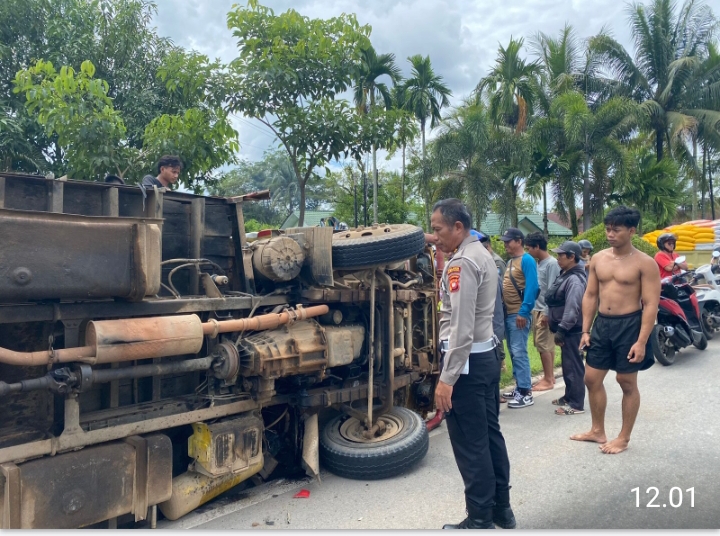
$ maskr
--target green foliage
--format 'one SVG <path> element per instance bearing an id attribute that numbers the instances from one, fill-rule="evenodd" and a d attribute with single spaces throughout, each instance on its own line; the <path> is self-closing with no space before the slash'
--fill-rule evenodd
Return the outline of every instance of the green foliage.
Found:
<path id="1" fill-rule="evenodd" d="M 329 201 L 335 208 L 334 216 L 353 227 L 355 220 L 355 200 L 357 195 L 358 225 L 364 225 L 363 216 L 365 209 L 363 190 L 363 184 L 359 171 L 351 168 L 346 168 L 342 172 L 333 174 L 324 180 L 330 189 Z M 422 213 L 422 205 L 413 199 L 408 199 L 403 203 L 401 196 L 402 184 L 402 178 L 400 174 L 380 171 L 378 175 L 378 222 L 383 223 L 416 223 Z M 372 202 L 371 185 L 368 185 L 370 192 L 368 199 L 368 213 L 371 213 Z"/>
<path id="2" fill-rule="evenodd" d="M 68 174 L 75 178 L 97 179 L 109 172 L 125 177 L 130 182 L 138 181 L 146 173 L 155 174 L 156 159 L 164 153 L 178 154 L 185 164 L 180 180 L 185 186 L 201 192 L 204 182 L 211 181 L 213 170 L 234 161 L 237 144 L 237 136 L 222 105 L 227 94 L 228 78 L 222 65 L 194 52 L 187 52 L 158 36 L 151 24 L 156 8 L 150 0 L 4 0 L 0 5 L 0 43 L 13 43 L 12 47 L 0 47 L 0 101 L 7 105 L 0 110 L 13 120 L 17 128 L 10 143 L 4 143 L 5 151 L 2 155 L 7 168 L 32 171 L 49 167 L 57 175 Z"/>
<path id="3" fill-rule="evenodd" d="M 591 228 L 587 231 L 572 239 L 576 242 L 583 239 L 589 240 L 593 245 L 595 253 L 603 249 L 606 249 L 610 247 L 606 237 L 604 224 L 601 223 Z M 652 257 L 659 251 L 654 246 L 643 240 L 636 234 L 632 239 L 632 243 L 634 247 Z"/>
<path id="4" fill-rule="evenodd" d="M 648 147 L 641 147 L 632 153 L 632 166 L 629 173 L 621 183 L 617 193 L 609 196 L 630 206 L 636 206 L 656 227 L 663 227 L 669 224 L 673 218 L 682 195 L 682 191 L 678 187 L 678 164 L 667 156 L 658 162 L 655 155 Z M 645 229 L 646 225 L 640 226 Z"/>
<path id="5" fill-rule="evenodd" d="M 364 51 L 369 49 L 370 27 L 359 25 L 354 15 L 343 15 L 328 19 L 310 19 L 291 9 L 279 15 L 253 0 L 245 7 L 237 6 L 227 15 L 228 25 L 237 39 L 239 55 L 231 64 L 234 90 L 229 99 L 229 109 L 257 119 L 275 134 L 288 154 L 298 183 L 300 196 L 300 225 L 304 219 L 306 188 L 318 167 L 327 167 L 330 161 L 350 157 L 358 159 L 373 146 L 381 148 L 390 146 L 399 113 L 374 109 L 359 118 L 347 102 L 336 98 L 351 85 Z"/>
<path id="6" fill-rule="evenodd" d="M 98 179 L 107 171 L 112 170 L 122 175 L 121 169 L 126 166 L 129 153 L 119 144 L 126 132 L 126 127 L 107 94 L 109 85 L 104 81 L 93 78 L 96 69 L 89 60 L 82 63 L 80 72 L 76 73 L 71 67 L 62 67 L 58 73 L 51 63 L 40 60 L 35 66 L 17 73 L 15 80 L 16 92 L 26 94 L 27 108 L 37 119 L 38 123 L 45 128 L 48 135 L 57 135 L 58 142 L 65 150 L 72 177 L 84 177 Z"/>
<path id="7" fill-rule="evenodd" d="M 236 132 L 231 125 L 227 114 L 215 109 L 190 108 L 177 115 L 165 114 L 155 119 L 146 127 L 144 140 L 146 156 L 149 162 L 156 162 L 163 154 L 175 154 L 181 156 L 183 163 L 182 177 L 186 186 L 192 187 L 199 194 L 204 187 L 210 186 L 215 180 L 211 173 L 219 167 L 236 161 L 236 152 L 239 148 Z"/>
<path id="8" fill-rule="evenodd" d="M 268 225 L 261 223 L 254 219 L 245 220 L 245 229 L 246 233 L 257 232 L 262 230 L 268 228 Z"/>
<path id="9" fill-rule="evenodd" d="M 300 197 L 298 183 L 288 155 L 285 150 L 272 150 L 265 153 L 262 160 L 256 162 L 240 161 L 236 167 L 223 174 L 218 181 L 210 185 L 209 190 L 212 195 L 227 197 L 241 195 L 266 189 L 270 190 L 271 199 L 267 201 L 248 203 L 244 206 L 244 211 L 248 218 L 257 220 L 261 224 L 267 226 L 279 226 L 285 218 L 299 207 Z M 307 185 L 306 205 L 311 210 L 315 210 L 330 197 L 320 178 L 312 178 Z"/>
<path id="10" fill-rule="evenodd" d="M 403 83 L 403 108 L 413 114 L 420 124 L 423 138 L 423 148 L 424 150 L 425 128 L 428 122 L 431 129 L 435 128 L 440 121 L 442 108 L 449 106 L 449 98 L 453 93 L 444 82 L 443 77 L 435 73 L 429 56 L 415 55 L 407 58 L 411 65 L 411 76 Z"/>
<path id="11" fill-rule="evenodd" d="M 498 236 L 491 236 L 491 246 L 494 252 L 501 256 L 506 262 L 509 256 L 506 251 L 503 243 Z"/>

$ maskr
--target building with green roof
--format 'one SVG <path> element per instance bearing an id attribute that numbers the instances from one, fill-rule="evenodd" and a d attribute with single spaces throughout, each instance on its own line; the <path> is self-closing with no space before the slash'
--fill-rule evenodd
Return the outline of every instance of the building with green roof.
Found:
<path id="1" fill-rule="evenodd" d="M 490 236 L 500 236 L 507 228 L 511 226 L 509 222 L 504 222 L 500 214 L 489 213 L 477 229 Z M 526 235 L 533 232 L 542 232 L 544 227 L 543 222 L 543 214 L 528 213 L 526 214 L 518 214 L 518 228 Z M 548 232 L 549 236 L 565 237 L 572 238 L 572 230 L 549 219 L 548 222 Z"/>
<path id="2" fill-rule="evenodd" d="M 333 215 L 334 211 L 305 211 L 304 223 L 303 227 L 309 227 L 320 226 L 320 219 L 326 219 Z M 299 218 L 299 210 L 296 210 L 287 217 L 280 227 L 282 229 L 298 227 Z"/>

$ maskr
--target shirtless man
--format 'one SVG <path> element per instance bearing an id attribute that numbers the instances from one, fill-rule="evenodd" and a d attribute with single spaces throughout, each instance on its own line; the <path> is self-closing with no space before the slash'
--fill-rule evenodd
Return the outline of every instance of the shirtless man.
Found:
<path id="1" fill-rule="evenodd" d="M 585 383 L 588 388 L 593 428 L 588 432 L 571 436 L 573 440 L 598 442 L 603 453 L 615 454 L 626 450 L 640 405 L 640 396 L 637 384 L 637 373 L 650 367 L 654 362 L 649 340 L 656 319 L 660 294 L 660 278 L 655 260 L 632 246 L 631 239 L 636 232 L 641 214 L 635 209 L 620 206 L 608 212 L 604 219 L 607 240 L 612 247 L 601 251 L 591 258 L 587 288 L 582 301 L 583 327 L 580 350 L 588 349 Z M 609 369 L 616 370 L 616 378 L 623 392 L 622 407 L 622 428 L 617 438 L 607 441 L 604 424 L 607 397 L 603 382 Z M 596 312 L 600 312 L 594 323 L 591 337 L 591 329 Z"/>

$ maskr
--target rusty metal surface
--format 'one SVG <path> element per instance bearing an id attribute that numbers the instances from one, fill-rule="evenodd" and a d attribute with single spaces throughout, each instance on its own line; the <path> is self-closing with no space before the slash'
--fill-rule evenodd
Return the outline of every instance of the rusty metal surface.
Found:
<path id="1" fill-rule="evenodd" d="M 252 261 L 254 270 L 263 277 L 271 281 L 280 282 L 290 281 L 299 275 L 305 259 L 305 252 L 296 241 L 286 236 L 281 236 L 254 242 L 251 247 L 253 251 Z"/>
<path id="2" fill-rule="evenodd" d="M 306 254 L 307 258 L 303 270 L 303 274 L 310 280 L 322 286 L 332 286 L 334 283 L 332 265 L 332 249 L 333 229 L 330 227 L 304 227 L 300 228 L 289 228 L 285 230 L 287 235 L 301 235 L 305 244 Z"/>
<path id="3" fill-rule="evenodd" d="M 242 400 L 191 411 L 182 408 L 174 415 L 146 419 L 141 421 L 84 432 L 65 435 L 55 438 L 31 442 L 20 445 L 0 449 L 0 463 L 29 459 L 65 450 L 74 449 L 127 437 L 131 435 L 148 433 L 192 423 L 259 409 L 261 404 L 253 400 Z M 264 407 L 290 402 L 301 407 L 323 407 L 338 403 L 352 402 L 367 396 L 367 383 L 354 387 L 339 389 L 327 389 L 321 388 L 308 391 L 307 395 L 276 395 L 261 405 Z M 420 378 L 419 371 L 395 376 L 394 389 L 399 389 Z M 92 416 L 85 416 L 86 421 Z"/>
<path id="4" fill-rule="evenodd" d="M 180 315 L 175 316 L 95 321 L 88 322 L 86 334 L 86 345 L 95 348 L 96 363 L 105 363 L 191 354 L 195 354 L 200 351 L 203 341 L 203 326 L 198 315 Z"/>
<path id="5" fill-rule="evenodd" d="M 260 300 L 261 306 L 272 306 L 288 303 L 288 297 L 280 295 L 253 298 L 249 297 L 226 296 L 219 299 L 203 298 L 159 299 L 147 299 L 137 303 L 109 301 L 78 303 L 4 305 L 0 305 L 0 324 L 27 322 L 50 321 L 57 319 L 122 318 L 137 316 L 154 316 L 219 311 L 249 310 L 253 308 L 253 299 Z"/>
<path id="6" fill-rule="evenodd" d="M 0 302 L 25 302 L 31 300 L 66 299 L 91 299 L 116 297 L 139 301 L 146 295 L 156 294 L 160 288 L 159 256 L 162 220 L 143 220 L 131 218 L 105 218 L 0 209 L 0 289 Z"/>
<path id="7" fill-rule="evenodd" d="M 365 336 L 365 328 L 361 325 L 347 325 L 343 326 L 325 326 L 324 328 L 327 345 L 327 367 L 330 368 L 349 364 L 360 357 L 364 342 Z"/>
<path id="8" fill-rule="evenodd" d="M 262 441 L 264 426 L 262 419 L 250 414 L 211 424 L 199 423 L 193 423 L 194 434 L 188 439 L 188 455 L 195 460 L 190 469 L 194 471 L 213 477 L 221 476 L 230 473 L 237 473 L 263 461 Z"/>
<path id="9" fill-rule="evenodd" d="M 20 513 L 20 528 L 27 529 L 33 528 L 64 529 L 81 527 L 134 511 L 134 496 L 137 491 L 135 474 L 137 455 L 135 447 L 128 442 L 115 442 L 78 451 L 32 461 L 19 465 Z M 149 504 L 156 504 L 169 498 L 172 482 L 172 444 L 167 436 L 157 434 L 141 439 L 146 447 L 145 481 L 146 487 L 143 492 Z M 17 502 L 17 497 L 7 497 L 4 490 L 1 504 Z M 8 515 L 12 518 L 13 514 L 4 507 L 0 515 L 4 522 Z"/>
<path id="10" fill-rule="evenodd" d="M 10 463 L 0 464 L 0 476 L 3 477 L 4 483 L 0 491 L 4 494 L 0 498 L 0 528 L 5 529 L 18 529 L 22 528 L 21 515 L 22 508 L 21 499 L 21 484 L 19 468 L 14 464 Z"/>
<path id="11" fill-rule="evenodd" d="M 296 320 L 302 320 L 326 314 L 329 310 L 327 305 L 312 306 L 312 307 L 292 309 L 281 313 L 261 315 L 255 317 L 223 321 L 210 321 L 203 324 L 203 330 L 205 335 L 209 335 L 216 338 L 219 333 L 239 332 L 246 331 L 258 331 L 274 329 L 281 325 L 289 323 Z"/>
<path id="12" fill-rule="evenodd" d="M 95 348 L 89 346 L 66 349 L 37 351 L 33 352 L 19 352 L 0 347 L 0 362 L 6 364 L 24 367 L 29 367 L 41 365 L 46 365 L 54 361 L 63 363 L 72 361 L 91 362 L 94 356 Z"/>
<path id="13" fill-rule="evenodd" d="M 290 326 L 261 332 L 248 336 L 241 340 L 239 344 L 240 358 L 240 373 L 244 376 L 261 376 L 267 379 L 271 379 L 318 371 L 327 366 L 326 351 L 327 347 L 324 331 L 317 322 L 311 320 L 299 322 Z"/>

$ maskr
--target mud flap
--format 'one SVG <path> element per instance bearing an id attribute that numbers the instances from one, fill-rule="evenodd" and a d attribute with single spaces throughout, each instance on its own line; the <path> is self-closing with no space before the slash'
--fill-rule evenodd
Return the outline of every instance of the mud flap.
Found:
<path id="1" fill-rule="evenodd" d="M 303 447 L 302 456 L 302 465 L 308 475 L 320 481 L 319 454 L 319 438 L 318 415 L 314 414 L 305 416 L 304 425 Z"/>

